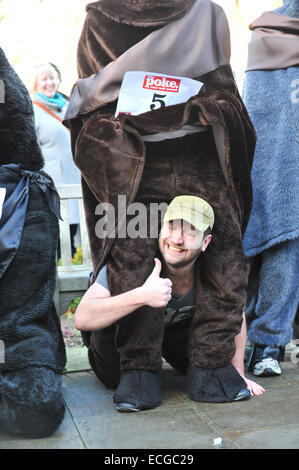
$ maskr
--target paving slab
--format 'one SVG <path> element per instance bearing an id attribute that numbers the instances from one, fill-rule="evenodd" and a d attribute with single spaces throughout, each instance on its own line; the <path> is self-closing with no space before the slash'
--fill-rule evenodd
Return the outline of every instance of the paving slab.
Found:
<path id="1" fill-rule="evenodd" d="M 132 449 L 270 449 L 299 449 L 299 365 L 286 360 L 282 365 L 283 373 L 281 377 L 255 379 L 268 390 L 261 396 L 242 402 L 219 404 L 197 403 L 189 398 L 185 389 L 185 377 L 176 373 L 169 365 L 164 364 L 161 376 L 163 404 L 155 409 L 139 413 L 118 413 L 113 406 L 113 390 L 107 390 L 90 370 L 84 370 L 66 373 L 63 377 L 63 394 L 66 405 L 65 419 L 55 434 L 47 439 L 23 439 L 0 432 L 0 449 L 89 449 L 117 450 Z M 220 437 L 222 441 L 221 446 L 215 446 L 213 441 Z"/>
<path id="2" fill-rule="evenodd" d="M 252 430 L 271 426 L 275 426 L 298 423 L 299 427 L 299 399 L 298 388 L 291 385 L 288 387 L 273 387 L 261 396 L 257 397 L 253 397 L 249 400 L 241 402 L 218 404 L 195 403 L 194 407 L 207 417 L 209 421 L 214 423 L 222 432 L 226 432 L 236 430 L 241 431 Z"/>
<path id="3" fill-rule="evenodd" d="M 79 347 L 67 348 L 66 349 L 67 361 L 66 368 L 66 372 L 86 371 L 90 370 L 90 366 L 87 353 L 87 349 L 86 347 L 78 346 Z"/>
<path id="4" fill-rule="evenodd" d="M 18 450 L 22 449 L 37 450 L 52 450 L 56 449 L 60 450 L 81 449 L 86 449 L 81 439 L 79 438 L 68 438 L 52 439 L 54 438 L 47 439 L 25 440 L 11 441 L 0 443 L 0 450 L 3 449 L 11 450 L 13 449 Z"/>
<path id="5" fill-rule="evenodd" d="M 238 448 L 243 449 L 299 449 L 299 427 L 297 422 L 296 424 L 275 426 L 246 431 L 236 431 L 225 433 L 225 437 L 234 443 Z"/>
<path id="6" fill-rule="evenodd" d="M 0 450 L 3 449 L 84 449 L 84 444 L 75 425 L 72 417 L 68 411 L 67 408 L 64 419 L 58 430 L 50 437 L 41 439 L 26 439 L 7 433 L 0 432 Z"/>
<path id="7" fill-rule="evenodd" d="M 134 413 L 129 416 L 115 412 L 112 416 L 96 416 L 92 418 L 81 418 L 76 420 L 83 439 L 88 449 L 208 449 L 213 448 L 214 439 L 218 437 L 217 432 L 202 419 L 200 415 L 190 408 L 182 409 L 168 408 L 157 411 L 149 410 L 142 413 Z M 225 448 L 234 447 L 232 441 L 228 440 L 224 443 Z"/>

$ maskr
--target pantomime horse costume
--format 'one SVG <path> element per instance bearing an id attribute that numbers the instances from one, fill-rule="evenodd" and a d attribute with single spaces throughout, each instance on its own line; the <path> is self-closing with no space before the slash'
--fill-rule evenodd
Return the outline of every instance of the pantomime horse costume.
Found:
<path id="1" fill-rule="evenodd" d="M 110 203 L 115 207 L 116 219 L 124 214 L 117 214 L 118 195 L 125 195 L 127 207 L 134 202 L 144 203 L 148 208 L 151 202 L 169 203 L 174 196 L 185 194 L 200 196 L 210 203 L 216 213 L 212 244 L 201 258 L 196 280 L 197 306 L 190 330 L 188 387 L 190 395 L 198 401 L 230 401 L 246 384 L 231 363 L 235 350 L 234 338 L 240 332 L 247 285 L 247 263 L 242 250 L 242 237 L 250 214 L 252 193 L 250 173 L 255 145 L 255 131 L 237 90 L 230 66 L 230 41 L 227 21 L 222 8 L 208 0 L 149 1 L 139 0 L 100 0 L 87 6 L 87 16 L 78 47 L 78 66 L 80 78 L 74 86 L 65 122 L 71 129 L 74 160 L 82 173 L 82 187 L 94 269 L 93 280 L 106 262 L 109 288 L 112 296 L 140 286 L 151 273 L 158 248 L 157 238 L 125 238 L 117 237 L 96 238 L 95 225 L 100 218 L 94 214 L 99 203 Z M 164 328 L 163 311 L 146 306 L 124 318 L 111 327 L 84 335 L 89 351 L 90 362 L 96 374 L 97 349 L 103 335 L 111 335 L 112 346 L 119 355 L 121 372 L 132 370 L 160 371 L 162 362 L 161 346 Z M 197 95 L 185 102 L 135 116 L 121 115 L 113 118 L 124 72 L 137 70 L 186 77 L 203 82 L 204 86 Z M 176 138 L 177 131 L 200 121 L 203 131 Z M 147 137 L 167 133 L 166 141 L 153 142 Z M 118 383 L 105 384 L 116 388 Z M 126 222 L 133 219 L 127 214 Z"/>
<path id="2" fill-rule="evenodd" d="M 0 413 L 0 430 L 5 430 L 27 438 L 41 438 L 51 435 L 59 426 L 64 416 L 65 408 L 61 390 L 61 375 L 66 362 L 65 348 L 58 318 L 53 300 L 56 278 L 56 253 L 58 237 L 59 198 L 51 178 L 41 170 L 44 164 L 35 130 L 33 108 L 28 91 L 6 59 L 4 52 L 0 49 L 0 75 L 1 83 L 4 87 L 0 102 L 0 188 L 4 188 L 6 192 L 0 224 Z"/>

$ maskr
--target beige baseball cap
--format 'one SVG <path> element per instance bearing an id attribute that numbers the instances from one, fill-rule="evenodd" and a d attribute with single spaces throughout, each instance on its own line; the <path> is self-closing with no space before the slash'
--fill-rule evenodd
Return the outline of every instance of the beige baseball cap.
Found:
<path id="1" fill-rule="evenodd" d="M 212 230 L 214 223 L 214 212 L 211 206 L 203 199 L 196 196 L 182 195 L 174 198 L 169 205 L 164 217 L 163 222 L 165 222 L 177 219 L 182 219 L 187 221 L 199 230 L 204 232 L 206 230 L 210 227 Z"/>

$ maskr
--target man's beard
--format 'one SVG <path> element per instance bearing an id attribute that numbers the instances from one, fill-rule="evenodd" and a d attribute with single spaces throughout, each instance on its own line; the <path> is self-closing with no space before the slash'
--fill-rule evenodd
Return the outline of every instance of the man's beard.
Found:
<path id="1" fill-rule="evenodd" d="M 167 260 L 166 264 L 174 268 L 176 268 L 178 269 L 187 267 L 193 265 L 197 258 L 199 257 L 200 253 L 196 252 L 193 253 L 195 254 L 191 257 L 187 259 L 169 261 Z"/>

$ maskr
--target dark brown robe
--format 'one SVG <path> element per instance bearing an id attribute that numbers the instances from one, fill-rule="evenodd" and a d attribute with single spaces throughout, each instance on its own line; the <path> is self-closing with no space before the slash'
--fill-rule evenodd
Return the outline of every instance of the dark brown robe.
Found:
<path id="1" fill-rule="evenodd" d="M 242 237 L 250 214 L 252 198 L 250 172 L 255 144 L 255 132 L 237 89 L 229 63 L 229 41 L 221 41 L 221 35 L 227 40 L 227 26 L 221 7 L 206 0 L 202 0 L 202 9 L 194 28 L 209 23 L 211 27 L 202 32 L 212 44 L 213 56 L 206 56 L 201 65 L 196 56 L 200 51 L 194 51 L 195 72 L 191 77 L 204 82 L 205 88 L 187 102 L 135 116 L 124 116 L 114 119 L 115 99 L 119 88 L 112 83 L 111 98 L 103 85 L 107 62 L 112 74 L 118 71 L 116 58 L 154 31 L 162 31 L 161 26 L 173 24 L 174 14 L 164 15 L 162 24 L 158 22 L 160 7 L 153 8 L 150 22 L 145 21 L 148 2 L 139 1 L 138 15 L 128 12 L 126 19 L 116 13 L 115 6 L 118 2 L 101 0 L 90 5 L 78 48 L 78 69 L 82 78 L 91 73 L 96 74 L 84 80 L 79 80 L 74 88 L 66 121 L 71 129 L 74 160 L 82 173 L 82 185 L 95 277 L 103 265 L 107 262 L 109 286 L 112 296 L 141 285 L 153 269 L 153 258 L 157 251 L 157 240 L 143 239 L 96 238 L 95 227 L 98 218 L 95 213 L 98 203 L 109 202 L 117 208 L 118 195 L 126 195 L 128 206 L 141 194 L 146 182 L 150 180 L 150 155 L 141 136 L 180 129 L 185 124 L 199 120 L 210 129 L 210 150 L 205 152 L 206 163 L 196 177 L 188 174 L 188 167 L 184 168 L 186 187 L 198 178 L 198 189 L 191 192 L 206 198 L 214 208 L 216 216 L 213 241 L 200 261 L 197 276 L 197 307 L 190 334 L 189 360 L 193 365 L 210 369 L 228 366 L 235 352 L 234 338 L 240 331 L 247 284 L 247 265 L 242 248 Z M 161 366 L 161 343 L 163 335 L 163 313 L 158 309 L 144 307 L 118 322 L 116 340 L 122 369 L 141 369 L 158 370 Z M 196 2 L 177 2 L 179 6 L 177 22 L 182 21 Z M 167 187 L 172 172 L 166 157 L 159 185 Z M 170 202 L 172 194 L 158 200 L 148 193 L 148 201 Z M 90 348 L 97 342 L 97 331 L 90 336 Z M 120 3 L 125 6 L 135 3 L 127 0 Z M 184 57 L 177 57 L 178 71 L 180 62 Z M 198 148 L 200 154 L 201 139 L 199 135 Z M 175 6 L 176 2 L 164 2 Z M 206 50 L 204 42 L 202 51 Z"/>

